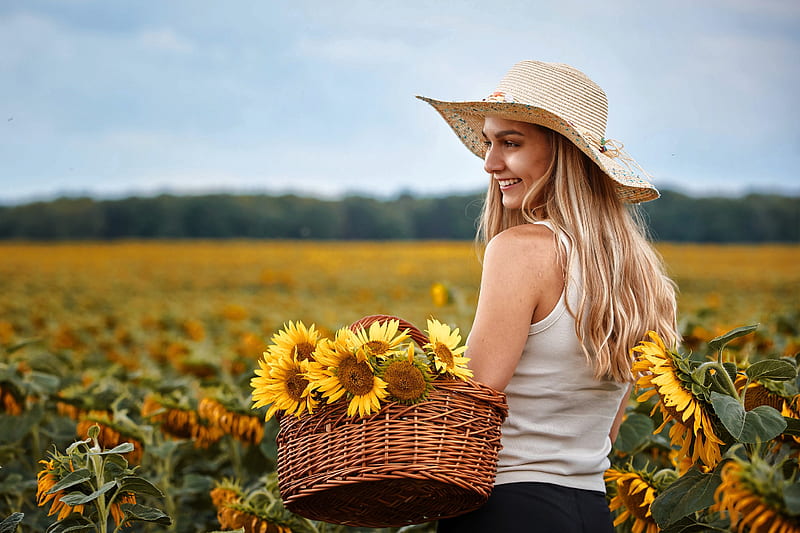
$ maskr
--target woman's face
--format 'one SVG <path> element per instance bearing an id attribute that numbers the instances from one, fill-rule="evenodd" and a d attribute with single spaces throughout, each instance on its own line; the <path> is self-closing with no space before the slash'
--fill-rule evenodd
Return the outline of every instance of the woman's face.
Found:
<path id="1" fill-rule="evenodd" d="M 542 178 L 550 165 L 551 159 L 550 137 L 544 128 L 528 123 L 493 117 L 485 117 L 483 134 L 487 149 L 484 167 L 496 182 L 502 194 L 502 202 L 506 209 L 520 209 L 525 194 L 535 182 Z"/>

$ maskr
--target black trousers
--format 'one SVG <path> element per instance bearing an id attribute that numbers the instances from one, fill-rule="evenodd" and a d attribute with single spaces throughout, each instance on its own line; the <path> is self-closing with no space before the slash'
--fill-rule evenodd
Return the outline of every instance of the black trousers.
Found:
<path id="1" fill-rule="evenodd" d="M 600 492 L 570 488 L 544 483 L 525 482 L 496 485 L 486 504 L 474 511 L 452 518 L 439 520 L 437 533 L 613 533 L 612 519 L 604 493 Z"/>

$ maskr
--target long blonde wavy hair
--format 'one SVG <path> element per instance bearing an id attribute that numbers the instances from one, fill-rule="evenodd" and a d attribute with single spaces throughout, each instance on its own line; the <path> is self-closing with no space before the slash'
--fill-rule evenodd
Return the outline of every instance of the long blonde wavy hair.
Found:
<path id="1" fill-rule="evenodd" d="M 655 330 L 668 346 L 676 346 L 680 339 L 676 323 L 676 306 L 675 285 L 666 274 L 661 257 L 648 241 L 645 226 L 637 210 L 622 203 L 616 195 L 614 184 L 593 162 L 563 136 L 543 127 L 549 133 L 552 156 L 550 166 L 544 177 L 533 184 L 526 193 L 520 210 L 507 210 L 502 204 L 502 194 L 492 178 L 479 221 L 477 241 L 484 244 L 509 227 L 541 220 L 549 220 L 556 230 L 564 234 L 571 244 L 568 251 L 556 240 L 568 290 L 571 281 L 565 266 L 578 262 L 583 278 L 583 288 L 577 309 L 568 309 L 575 318 L 577 335 L 596 377 L 624 382 L 633 380 L 629 349 L 643 339 L 649 330 Z"/>

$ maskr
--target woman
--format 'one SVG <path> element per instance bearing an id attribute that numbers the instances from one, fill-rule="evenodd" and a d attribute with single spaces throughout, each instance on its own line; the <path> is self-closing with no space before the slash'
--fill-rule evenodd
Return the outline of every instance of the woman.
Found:
<path id="1" fill-rule="evenodd" d="M 568 532 L 612 532 L 602 473 L 610 466 L 607 458 L 624 412 L 632 379 L 629 349 L 653 329 L 670 345 L 679 341 L 675 320 L 675 291 L 658 256 L 644 236 L 643 228 L 625 204 L 657 199 L 658 191 L 629 167 L 636 164 L 612 141 L 605 140 L 607 101 L 604 92 L 583 73 L 567 65 L 525 61 L 514 66 L 489 97 L 479 102 L 447 102 L 421 98 L 436 108 L 470 150 L 484 159 L 490 182 L 480 223 L 479 239 L 486 243 L 479 301 L 467 345 L 475 379 L 507 394 L 510 414 L 504 425 L 495 489 L 486 505 L 473 512 L 439 522 L 439 532 L 502 532 L 527 531 Z"/>

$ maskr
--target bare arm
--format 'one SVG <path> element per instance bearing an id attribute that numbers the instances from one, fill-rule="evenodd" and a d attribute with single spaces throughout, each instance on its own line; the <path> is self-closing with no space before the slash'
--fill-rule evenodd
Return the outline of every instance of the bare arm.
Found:
<path id="1" fill-rule="evenodd" d="M 629 397 L 631 389 L 631 386 L 629 385 L 621 401 L 613 423 L 609 433 L 609 437 L 612 443 L 614 443 L 618 435 L 621 424 L 623 420 L 625 411 L 629 401 Z"/>
<path id="2" fill-rule="evenodd" d="M 553 292 L 560 294 L 563 287 L 563 275 L 556 261 L 556 248 L 552 232 L 544 226 L 534 225 L 525 225 L 512 228 L 496 236 L 488 245 L 485 253 L 480 293 L 474 322 L 467 342 L 471 368 L 476 380 L 498 390 L 504 390 L 512 376 L 525 344 L 533 317 L 540 302 Z"/>

